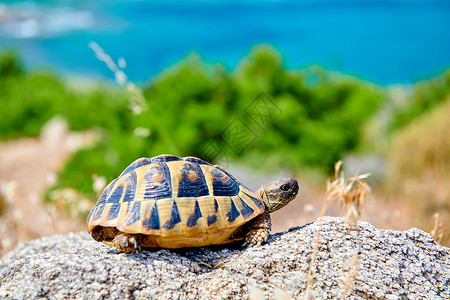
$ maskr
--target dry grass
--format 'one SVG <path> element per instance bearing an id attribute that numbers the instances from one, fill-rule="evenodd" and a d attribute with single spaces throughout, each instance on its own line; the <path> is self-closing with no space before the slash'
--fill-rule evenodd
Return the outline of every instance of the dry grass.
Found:
<path id="1" fill-rule="evenodd" d="M 450 136 L 448 131 L 450 127 L 450 118 L 448 118 L 450 111 L 450 98 L 448 101 L 437 107 L 432 111 L 421 116 L 417 120 L 395 134 L 392 140 L 388 158 L 391 169 L 391 175 L 400 179 L 405 177 L 421 177 L 425 170 L 431 170 L 440 174 L 450 174 Z"/>
<path id="2" fill-rule="evenodd" d="M 441 243 L 442 240 L 444 235 L 443 227 L 443 223 L 439 221 L 439 213 L 434 214 L 434 216 L 435 219 L 434 226 L 430 233 L 433 237 L 434 239 L 437 243 Z"/>
<path id="3" fill-rule="evenodd" d="M 76 219 L 85 220 L 89 212 L 92 207 L 92 203 L 79 192 L 77 190 L 70 188 L 60 188 L 62 189 L 57 189 L 48 194 L 52 204 L 47 205 L 47 210 L 50 216 L 54 215 L 57 211 L 63 211 L 67 212 L 70 217 Z"/>
<path id="4" fill-rule="evenodd" d="M 120 57 L 117 63 L 95 42 L 90 42 L 89 46 L 94 52 L 97 59 L 105 63 L 108 68 L 114 73 L 115 79 L 118 84 L 125 87 L 130 94 L 129 103 L 130 110 L 136 115 L 146 112 L 146 117 L 149 118 L 154 128 L 159 134 L 164 141 L 166 145 L 171 151 L 173 153 L 179 153 L 177 147 L 169 134 L 160 121 L 158 115 L 154 113 L 148 106 L 142 90 L 134 83 L 130 81 L 124 70 L 126 66 L 125 58 Z"/>
<path id="5" fill-rule="evenodd" d="M 343 172 L 341 173 L 342 161 L 338 161 L 335 165 L 335 178 L 332 182 L 328 179 L 327 186 L 327 195 L 323 204 L 317 221 L 319 230 L 317 230 L 308 273 L 306 291 L 311 290 L 312 280 L 312 271 L 318 251 L 321 222 L 321 219 L 324 215 L 327 207 L 332 201 L 337 200 L 344 204 L 346 209 L 346 219 L 351 229 L 355 228 L 360 217 L 362 208 L 371 189 L 365 180 L 370 174 L 365 174 L 359 175 L 345 179 Z M 349 271 L 349 275 L 344 288 L 343 295 L 345 295 L 350 292 L 351 281 L 356 275 L 356 269 L 352 271 L 353 266 L 356 264 L 358 258 L 357 253 L 351 263 L 351 268 Z"/>
<path id="6" fill-rule="evenodd" d="M 450 195 L 448 184 L 450 180 L 450 136 L 449 132 L 450 124 L 450 98 L 444 103 L 419 118 L 393 136 L 388 155 L 388 163 L 390 167 L 387 184 L 388 198 L 396 198 L 412 208 L 416 222 L 414 225 L 428 231 L 432 230 L 434 223 L 432 217 L 438 212 L 443 224 L 441 231 L 441 242 L 445 245 L 450 245 Z"/>
<path id="7" fill-rule="evenodd" d="M 327 204 L 333 200 L 338 200 L 339 202 L 344 204 L 346 210 L 346 214 L 345 218 L 347 219 L 349 225 L 353 228 L 355 227 L 361 215 L 361 211 L 366 201 L 366 199 L 371 190 L 370 186 L 364 180 L 371 175 L 369 173 L 355 176 L 346 180 L 342 172 L 340 174 L 340 169 L 342 165 L 342 162 L 338 162 L 335 167 L 335 179 L 333 182 L 327 181 Z M 324 211 L 320 213 L 324 214 Z"/>
<path id="8" fill-rule="evenodd" d="M 211 269 L 217 269 L 223 267 L 231 261 L 231 259 L 225 259 L 225 257 L 221 257 L 218 262 L 214 265 L 204 262 L 201 260 L 197 260 L 198 264 L 201 264 L 206 266 L 210 268 Z M 240 257 L 242 254 L 239 256 Z"/>
<path id="9" fill-rule="evenodd" d="M 22 236 L 25 234 L 20 229 L 21 227 L 17 225 L 21 220 L 22 216 L 20 212 L 14 207 L 14 203 L 17 196 L 17 183 L 13 181 L 7 182 L 0 182 L 0 202 L 2 208 L 0 216 L 0 257 L 4 255 L 7 252 L 13 249 L 16 245 L 20 236 Z"/>

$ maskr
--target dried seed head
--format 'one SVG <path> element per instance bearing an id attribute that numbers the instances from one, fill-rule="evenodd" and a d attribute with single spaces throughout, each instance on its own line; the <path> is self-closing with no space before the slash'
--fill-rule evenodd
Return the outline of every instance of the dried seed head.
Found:
<path id="1" fill-rule="evenodd" d="M 342 162 L 338 161 L 335 166 L 335 180 L 331 182 L 328 179 L 327 186 L 327 203 L 335 199 L 343 203 L 346 209 L 346 218 L 351 227 L 355 227 L 361 215 L 361 211 L 367 197 L 371 190 L 365 179 L 369 177 L 369 173 L 358 175 L 350 178 L 346 180 L 343 173 L 340 170 L 342 166 Z"/>

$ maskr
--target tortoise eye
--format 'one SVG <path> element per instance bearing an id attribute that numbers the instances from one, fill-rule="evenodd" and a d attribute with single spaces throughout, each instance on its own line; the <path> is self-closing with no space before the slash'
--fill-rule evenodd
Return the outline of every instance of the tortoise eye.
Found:
<path id="1" fill-rule="evenodd" d="M 282 189 L 280 190 L 287 191 L 291 188 L 290 187 L 289 184 L 283 184 L 280 188 Z"/>

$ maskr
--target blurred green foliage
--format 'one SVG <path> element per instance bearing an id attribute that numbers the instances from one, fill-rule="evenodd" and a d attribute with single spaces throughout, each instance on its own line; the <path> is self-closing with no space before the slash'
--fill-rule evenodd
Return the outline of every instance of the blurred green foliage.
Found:
<path id="1" fill-rule="evenodd" d="M 433 108 L 447 100 L 450 96 L 450 70 L 447 70 L 446 72 L 436 77 L 429 80 L 420 82 L 415 85 L 408 99 L 407 103 L 398 107 L 394 110 L 394 114 L 391 123 L 388 125 L 391 132 L 395 131 L 410 123 L 410 122 L 424 113 L 429 111 Z"/>
<path id="2" fill-rule="evenodd" d="M 126 130 L 130 129 L 129 120 L 131 113 L 127 112 L 128 100 L 126 92 L 112 91 L 106 87 L 98 86 L 94 89 L 87 91 L 74 91 L 69 88 L 52 74 L 37 72 L 28 74 L 24 72 L 15 58 L 8 54 L 0 57 L 0 104 L 2 111 L 0 122 L 0 139 L 8 139 L 23 136 L 37 136 L 42 125 L 55 115 L 61 115 L 66 118 L 72 130 L 85 130 L 96 126 L 115 131 Z"/>
<path id="3" fill-rule="evenodd" d="M 304 166 L 319 168 L 324 171 L 332 171 L 335 162 L 347 152 L 358 148 L 361 142 L 361 127 L 379 108 L 385 97 L 384 92 L 376 86 L 350 78 L 331 75 L 318 67 L 298 72 L 286 71 L 278 52 L 268 46 L 255 47 L 232 74 L 220 65 L 207 65 L 196 55 L 192 55 L 154 78 L 143 89 L 149 109 L 135 116 L 128 107 L 127 92 L 102 86 L 78 91 L 68 87 L 54 76 L 42 73 L 26 73 L 20 66 L 14 57 L 8 54 L 0 57 L 0 106 L 3 112 L 0 121 L 0 137 L 4 139 L 38 134 L 41 126 L 54 115 L 61 115 L 66 118 L 72 131 L 99 128 L 101 139 L 94 147 L 78 151 L 59 174 L 59 187 L 75 187 L 94 201 L 91 174 L 103 175 L 110 181 L 136 158 L 144 156 L 148 157 L 170 152 L 170 148 L 162 137 L 165 133 L 176 146 L 179 156 L 197 156 L 220 163 L 223 157 L 266 169 L 283 167 L 294 168 Z M 149 134 L 138 134 L 139 129 L 147 130 Z"/>

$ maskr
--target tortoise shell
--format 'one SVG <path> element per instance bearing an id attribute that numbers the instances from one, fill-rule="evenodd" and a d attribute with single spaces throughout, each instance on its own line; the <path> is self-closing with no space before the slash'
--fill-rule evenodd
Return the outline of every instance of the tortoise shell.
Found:
<path id="1" fill-rule="evenodd" d="M 264 212 L 265 208 L 263 203 L 255 193 L 244 186 L 225 170 L 219 166 L 214 165 L 195 157 L 188 157 L 182 158 L 170 155 L 161 155 L 151 158 L 140 158 L 127 167 L 121 174 L 106 187 L 88 217 L 88 229 L 90 233 L 94 230 L 102 230 L 106 227 L 111 227 L 117 229 L 117 233 L 138 234 L 145 236 L 147 247 L 177 248 L 188 247 L 196 247 L 214 244 L 221 244 L 244 238 L 232 234 L 240 227 Z M 104 239 L 106 244 L 112 244 Z"/>

